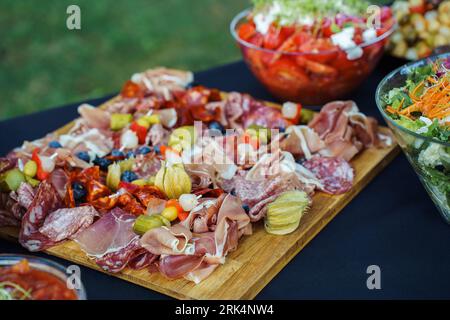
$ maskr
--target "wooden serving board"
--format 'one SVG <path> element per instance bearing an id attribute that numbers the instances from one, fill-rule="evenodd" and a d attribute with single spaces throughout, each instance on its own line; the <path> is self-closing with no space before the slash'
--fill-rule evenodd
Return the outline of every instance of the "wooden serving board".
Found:
<path id="1" fill-rule="evenodd" d="M 241 239 L 237 250 L 227 255 L 225 264 L 220 266 L 207 278 L 197 285 L 184 279 L 169 280 L 158 273 L 150 273 L 144 269 L 138 271 L 126 269 L 119 273 L 111 275 L 142 286 L 179 299 L 253 299 L 281 269 L 351 201 L 399 152 L 398 145 L 382 149 L 369 148 L 350 161 L 355 171 L 354 187 L 345 194 L 333 196 L 318 191 L 314 196 L 312 208 L 303 216 L 298 229 L 289 235 L 281 236 L 267 234 L 261 222 L 253 225 L 254 233 L 250 236 L 245 236 Z M 68 241 L 46 250 L 46 253 L 104 272 L 80 250 L 78 245 L 72 241 Z M 0 237 L 11 240 L 17 241 L 18 230 L 14 228 L 0 228 Z M 56 131 L 60 134 L 67 132 L 70 128 L 71 123 Z M 386 132 L 390 129 L 382 127 L 381 131 Z M 100 107 L 106 107 L 113 99 Z"/>

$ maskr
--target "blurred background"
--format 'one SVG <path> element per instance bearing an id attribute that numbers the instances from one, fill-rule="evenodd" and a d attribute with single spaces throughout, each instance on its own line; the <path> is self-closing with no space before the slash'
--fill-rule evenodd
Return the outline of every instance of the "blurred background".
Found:
<path id="1" fill-rule="evenodd" d="M 133 73 L 157 66 L 187 69 L 197 71 L 241 59 L 241 55 L 228 30 L 229 23 L 237 13 L 251 5 L 251 0 L 71 0 L 0 0 L 0 120 L 101 96 L 119 91 L 122 85 Z M 78 4 L 81 10 L 81 30 L 68 30 L 66 26 L 67 7 L 72 4 Z M 371 1 L 380 4 L 388 4 L 390 0 Z"/>
<path id="2" fill-rule="evenodd" d="M 235 14 L 251 4 L 248 0 L 78 0 L 0 0 L 0 120 L 32 112 L 117 92 L 125 81 L 135 72 L 161 65 L 198 71 L 210 67 L 240 59 L 240 54 L 228 30 L 229 23 Z M 81 30 L 70 31 L 66 27 L 66 9 L 71 4 L 78 4 L 81 10 Z"/>

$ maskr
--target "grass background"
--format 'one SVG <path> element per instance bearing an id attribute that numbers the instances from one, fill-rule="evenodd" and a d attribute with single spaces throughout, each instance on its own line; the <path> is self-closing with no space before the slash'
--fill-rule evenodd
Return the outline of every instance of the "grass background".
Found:
<path id="1" fill-rule="evenodd" d="M 159 65 L 196 71 L 240 59 L 240 54 L 228 30 L 229 23 L 235 14 L 250 5 L 250 0 L 0 0 L 0 120 L 40 110 L 104 95 L 118 91 L 125 80 L 135 72 Z M 81 30 L 69 31 L 66 26 L 66 9 L 72 3 L 81 7 Z M 377 3 L 388 3 L 390 0 L 378 0 Z"/>
<path id="2" fill-rule="evenodd" d="M 229 22 L 237 12 L 249 6 L 249 0 L 75 0 L 0 0 L 0 120 L 15 116 L 107 94 L 119 90 L 123 82 L 135 72 L 159 65 L 199 70 L 239 59 L 240 55 L 228 30 Z M 78 4 L 81 10 L 81 30 L 70 31 L 66 27 L 66 7 L 71 4 Z"/>

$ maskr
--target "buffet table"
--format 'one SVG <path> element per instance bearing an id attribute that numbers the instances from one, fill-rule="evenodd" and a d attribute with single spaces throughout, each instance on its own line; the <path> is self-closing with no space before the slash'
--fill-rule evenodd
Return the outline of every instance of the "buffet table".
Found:
<path id="1" fill-rule="evenodd" d="M 297 255 L 258 295 L 256 299 L 381 299 L 450 298 L 450 253 L 446 246 L 450 243 L 450 227 L 440 218 L 436 209 L 404 156 L 400 155 L 380 174 Z M 77 103 L 0 122 L 0 154 L 5 154 L 24 140 L 31 140 L 40 137 L 77 117 Z M 251 74 L 243 62 L 237 62 L 196 73 L 195 79 L 198 83 L 228 91 L 247 92 L 258 98 L 273 100 Z M 81 277 L 87 291 L 88 299 L 166 299 L 166 296 L 93 270 L 81 266 Z M 404 61 L 386 57 L 380 63 L 377 69 L 349 98 L 355 100 L 362 111 L 382 121 L 375 104 L 374 96 L 377 84 L 388 72 L 401 65 Z M 369 276 L 366 271 L 369 265 L 378 265 L 381 272 L 381 289 L 368 290 L 366 283 Z M 0 253 L 28 253 L 20 245 L 0 240 Z M 111 97 L 112 95 L 84 102 L 97 105 Z M 42 256 L 66 265 L 71 263 L 54 257 L 37 253 Z"/>

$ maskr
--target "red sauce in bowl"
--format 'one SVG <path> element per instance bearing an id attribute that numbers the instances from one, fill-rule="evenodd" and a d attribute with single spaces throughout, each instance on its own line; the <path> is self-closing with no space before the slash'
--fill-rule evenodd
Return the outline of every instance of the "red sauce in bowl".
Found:
<path id="1" fill-rule="evenodd" d="M 77 300 L 77 293 L 72 289 L 67 288 L 66 283 L 58 277 L 47 272 L 35 269 L 29 266 L 28 260 L 25 259 L 10 267 L 0 267 L 0 285 L 9 292 L 10 292 L 14 299 L 45 300 Z M 25 291 L 15 289 L 19 287 Z"/>

